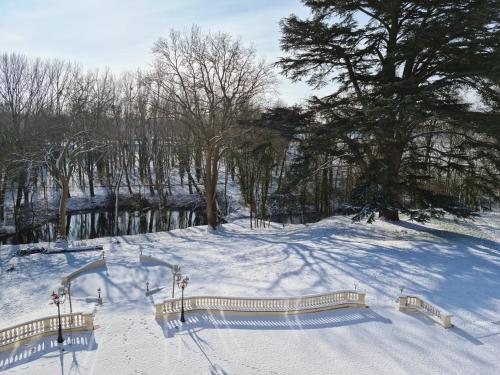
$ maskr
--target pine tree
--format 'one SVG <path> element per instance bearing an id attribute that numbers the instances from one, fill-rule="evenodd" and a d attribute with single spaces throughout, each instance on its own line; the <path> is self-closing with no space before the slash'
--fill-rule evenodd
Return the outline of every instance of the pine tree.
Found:
<path id="1" fill-rule="evenodd" d="M 310 130 L 316 137 L 308 137 L 324 146 L 326 140 L 331 152 L 358 166 L 360 175 L 353 193 L 353 201 L 364 206 L 368 216 L 375 209 L 386 219 L 399 220 L 398 212 L 412 206 L 423 208 L 439 206 L 449 211 L 463 213 L 451 191 L 444 189 L 443 174 L 448 176 L 448 187 L 452 176 L 469 177 L 470 187 L 481 194 L 487 192 L 494 194 L 499 182 L 499 129 L 500 19 L 500 2 L 496 0 L 379 0 L 307 0 L 303 3 L 311 10 L 311 18 L 301 20 L 294 14 L 281 21 L 283 57 L 277 63 L 284 75 L 295 81 L 304 79 L 315 89 L 333 83 L 334 90 L 329 96 L 310 98 L 310 107 L 320 115 L 319 123 Z"/>

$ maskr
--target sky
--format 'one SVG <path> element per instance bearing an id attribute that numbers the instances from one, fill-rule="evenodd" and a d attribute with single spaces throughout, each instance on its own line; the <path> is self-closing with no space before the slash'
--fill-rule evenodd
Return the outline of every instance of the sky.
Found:
<path id="1" fill-rule="evenodd" d="M 223 31 L 241 39 L 247 45 L 253 44 L 259 56 L 271 63 L 281 56 L 279 23 L 280 19 L 293 13 L 303 17 L 308 16 L 308 11 L 299 0 L 93 0 L 0 0 L 0 52 L 19 52 L 32 57 L 57 58 L 77 62 L 89 69 L 109 67 L 114 72 L 147 68 L 152 60 L 151 47 L 160 36 L 167 36 L 170 29 L 183 30 L 197 24 L 205 31 Z M 312 94 L 319 94 L 303 83 L 294 83 L 278 75 L 278 90 L 281 100 L 287 104 L 299 103 Z"/>

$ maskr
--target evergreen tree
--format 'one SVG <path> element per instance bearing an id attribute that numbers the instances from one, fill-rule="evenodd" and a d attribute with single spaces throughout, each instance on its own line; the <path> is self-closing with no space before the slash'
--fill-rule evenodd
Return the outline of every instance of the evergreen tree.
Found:
<path id="1" fill-rule="evenodd" d="M 486 192 L 494 194 L 499 182 L 499 121 L 500 27 L 500 0 L 304 0 L 304 4 L 311 10 L 311 18 L 301 20 L 294 14 L 281 21 L 282 36 L 281 45 L 285 55 L 277 63 L 283 73 L 294 81 L 305 80 L 316 89 L 333 83 L 334 90 L 329 96 L 310 98 L 310 106 L 320 115 L 319 123 L 309 130 L 316 136 L 307 138 L 329 149 L 331 153 L 355 163 L 359 169 L 359 176 L 352 200 L 365 207 L 361 214 L 371 217 L 375 209 L 388 220 L 399 220 L 398 212 L 412 206 L 423 208 L 438 206 L 455 213 L 465 214 L 449 187 L 454 178 L 467 181 L 477 197 Z"/>

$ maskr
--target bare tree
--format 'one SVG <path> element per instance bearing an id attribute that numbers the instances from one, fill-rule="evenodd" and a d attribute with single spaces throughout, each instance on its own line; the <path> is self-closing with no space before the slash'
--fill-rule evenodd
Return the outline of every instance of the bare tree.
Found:
<path id="1" fill-rule="evenodd" d="M 69 138 L 65 138 L 59 145 L 55 144 L 51 145 L 45 154 L 45 163 L 50 173 L 60 188 L 58 227 L 58 247 L 67 248 L 67 238 L 66 215 L 67 206 L 70 189 L 70 183 L 76 167 L 80 161 L 81 156 L 97 148 L 98 147 L 86 141 L 82 140 L 79 134 Z"/>
<path id="2" fill-rule="evenodd" d="M 203 149 L 203 179 L 207 213 L 207 222 L 213 229 L 218 225 L 216 193 L 219 174 L 219 162 L 235 130 L 240 114 L 261 99 L 273 84 L 272 70 L 263 60 L 257 60 L 254 49 L 244 47 L 241 42 L 224 33 L 202 34 L 198 27 L 193 27 L 189 33 L 171 32 L 168 39 L 163 38 L 157 41 L 153 52 L 157 55 L 154 76 L 164 88 L 166 99 L 174 105 L 169 106 L 169 111 L 173 108 L 180 121 L 185 124 L 200 142 Z"/>
<path id="3" fill-rule="evenodd" d="M 38 137 L 33 137 L 34 124 L 39 121 L 46 103 L 47 94 L 49 87 L 48 72 L 49 62 L 38 59 L 29 60 L 26 56 L 17 54 L 1 54 L 0 59 L 0 99 L 3 103 L 8 117 L 5 124 L 9 137 L 9 148 L 18 155 L 22 155 L 26 152 L 38 141 Z M 14 208 L 14 212 L 16 224 L 22 199 L 28 204 L 29 165 L 23 163 L 17 158 L 11 160 L 5 168 L 17 174 L 17 195 Z"/>

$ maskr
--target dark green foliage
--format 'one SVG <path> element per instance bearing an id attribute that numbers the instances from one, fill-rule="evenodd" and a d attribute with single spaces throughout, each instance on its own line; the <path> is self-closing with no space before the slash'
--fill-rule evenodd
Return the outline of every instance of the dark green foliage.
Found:
<path id="1" fill-rule="evenodd" d="M 376 213 L 378 212 L 379 208 L 378 206 L 370 204 L 363 206 L 352 218 L 353 223 L 354 222 L 358 222 L 365 219 L 368 224 L 370 224 L 374 222 L 376 218 Z"/>
<path id="2" fill-rule="evenodd" d="M 425 223 L 429 222 L 431 218 L 439 218 L 444 216 L 446 212 L 440 209 L 430 208 L 428 209 L 418 210 L 406 209 L 402 210 L 402 212 L 408 215 L 411 221 L 416 221 L 420 223 Z"/>
<path id="3" fill-rule="evenodd" d="M 373 1 L 363 0 L 307 0 L 303 2 L 312 11 L 311 19 L 300 19 L 294 14 L 281 21 L 282 34 L 281 45 L 286 55 L 276 63 L 291 80 L 305 80 L 313 87 L 333 86 L 331 95 L 310 98 L 310 109 L 317 114 L 317 120 L 302 129 L 304 159 L 325 152 L 351 164 L 355 163 L 358 170 L 357 187 L 353 190 L 352 203 L 364 207 L 358 217 L 366 217 L 371 210 L 377 210 L 387 219 L 397 220 L 397 211 L 409 207 L 427 208 L 439 207 L 462 216 L 479 206 L 482 196 L 498 194 L 500 155 L 499 139 L 500 77 L 500 0 L 414 0 L 410 1 L 396 0 Z M 468 209 L 459 209 L 452 203 L 460 198 Z"/>

